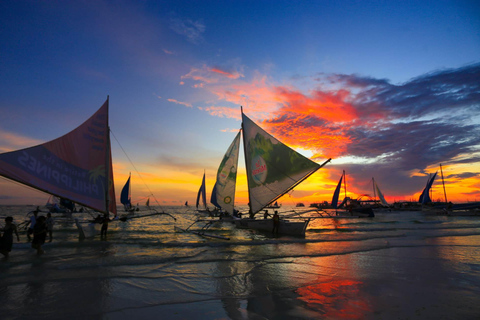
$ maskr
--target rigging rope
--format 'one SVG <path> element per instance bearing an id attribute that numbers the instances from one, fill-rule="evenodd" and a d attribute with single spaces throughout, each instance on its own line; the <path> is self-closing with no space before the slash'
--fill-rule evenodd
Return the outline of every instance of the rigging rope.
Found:
<path id="1" fill-rule="evenodd" d="M 152 196 L 154 200 L 163 212 L 164 211 L 165 211 L 158 201 L 155 196 L 150 189 L 143 179 L 139 172 L 136 168 L 132 161 L 120 143 L 111 129 L 110 128 L 110 132 L 113 136 L 115 140 L 118 144 L 125 155 L 134 169 L 137 174 L 140 178 L 149 192 L 150 194 L 147 196 Z"/>

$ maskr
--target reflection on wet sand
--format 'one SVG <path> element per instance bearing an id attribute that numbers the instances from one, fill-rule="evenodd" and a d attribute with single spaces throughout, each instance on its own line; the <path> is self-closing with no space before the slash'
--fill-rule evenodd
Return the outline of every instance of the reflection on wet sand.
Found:
<path id="1" fill-rule="evenodd" d="M 308 307 L 318 311 L 326 318 L 341 319 L 362 319 L 366 313 L 371 311 L 368 301 L 365 297 L 365 293 L 361 291 L 362 282 L 348 279 L 333 279 L 327 282 L 310 285 L 299 288 L 296 292 L 300 295 L 299 299 L 305 301 Z"/>

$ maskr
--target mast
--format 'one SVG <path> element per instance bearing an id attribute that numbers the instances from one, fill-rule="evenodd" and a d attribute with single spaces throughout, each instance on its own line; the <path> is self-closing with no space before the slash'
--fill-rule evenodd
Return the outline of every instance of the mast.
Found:
<path id="1" fill-rule="evenodd" d="M 448 202 L 447 197 L 446 190 L 445 186 L 443 173 L 442 166 L 440 163 L 440 168 L 442 179 L 443 188 L 444 192 L 445 202 L 446 206 Z"/>
<path id="2" fill-rule="evenodd" d="M 343 170 L 344 184 L 345 200 L 347 196 L 347 192 L 346 179 L 345 170 Z"/>
<path id="3" fill-rule="evenodd" d="M 376 200 L 376 195 L 375 184 L 374 177 L 372 177 L 372 183 L 374 198 L 374 204 Z"/>
<path id="4" fill-rule="evenodd" d="M 105 190 L 105 214 L 109 215 L 110 196 L 109 192 L 110 176 L 110 151 L 111 153 L 110 144 L 110 130 L 108 116 L 109 110 L 109 95 L 107 95 L 107 143 L 105 157 L 105 175 L 106 179 Z"/>
<path id="5" fill-rule="evenodd" d="M 243 107 L 241 106 L 242 123 L 241 124 L 242 135 L 244 154 L 245 163 L 247 175 L 247 188 L 248 186 L 248 174 L 250 166 L 250 164 L 248 164 L 247 158 L 246 143 L 245 139 L 245 134 L 243 122 Z M 251 198 L 250 191 L 248 192 L 249 202 L 248 200 L 249 213 L 253 212 L 252 211 L 251 206 Z"/>

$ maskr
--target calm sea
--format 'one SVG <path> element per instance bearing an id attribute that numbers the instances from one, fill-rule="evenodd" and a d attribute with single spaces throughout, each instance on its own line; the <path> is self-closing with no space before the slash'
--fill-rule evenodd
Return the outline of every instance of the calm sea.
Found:
<path id="1" fill-rule="evenodd" d="M 201 237 L 195 234 L 175 232 L 175 226 L 187 228 L 195 218 L 192 212 L 183 207 L 165 207 L 176 219 L 163 215 L 110 223 L 107 239 L 102 241 L 99 236 L 80 240 L 75 223 L 56 218 L 52 242 L 44 244 L 45 254 L 38 257 L 27 241 L 26 232 L 21 230 L 21 243 L 15 241 L 9 259 L 0 258 L 0 319 L 393 319 L 478 319 L 480 312 L 480 217 L 426 216 L 420 212 L 379 212 L 375 218 L 351 219 L 317 219 L 312 221 L 304 237 L 279 236 L 248 230 L 236 229 L 231 223 L 217 223 L 210 227 L 209 234 L 231 238 L 227 240 Z M 1 206 L 1 226 L 6 215 L 12 215 L 16 224 L 22 223 L 33 206 Z M 73 215 L 83 221 L 89 218 L 86 213 Z"/>

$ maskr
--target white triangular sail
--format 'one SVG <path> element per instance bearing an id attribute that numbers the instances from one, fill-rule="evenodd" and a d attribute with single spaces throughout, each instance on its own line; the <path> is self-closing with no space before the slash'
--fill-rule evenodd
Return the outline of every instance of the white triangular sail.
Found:
<path id="1" fill-rule="evenodd" d="M 235 191 L 238 161 L 240 142 L 240 131 L 234 139 L 224 156 L 217 171 L 217 179 L 212 192 L 211 199 L 211 203 L 217 207 L 222 209 L 231 214 L 233 214 L 234 209 Z"/>
<path id="2" fill-rule="evenodd" d="M 383 194 L 380 190 L 377 183 L 375 182 L 374 181 L 375 185 L 375 188 L 378 196 L 382 205 L 385 206 L 389 206 L 388 202 L 385 199 Z"/>
<path id="3" fill-rule="evenodd" d="M 0 175 L 37 189 L 74 202 L 101 212 L 111 211 L 116 215 L 116 210 L 108 120 L 108 99 L 97 112 L 77 128 L 63 136 L 54 140 L 29 148 L 0 154 Z"/>
<path id="4" fill-rule="evenodd" d="M 249 194 L 250 208 L 253 214 L 261 210 L 266 206 L 278 199 L 321 167 L 321 166 L 280 142 L 257 125 L 242 112 L 242 124 L 244 139 L 244 146 Z"/>

